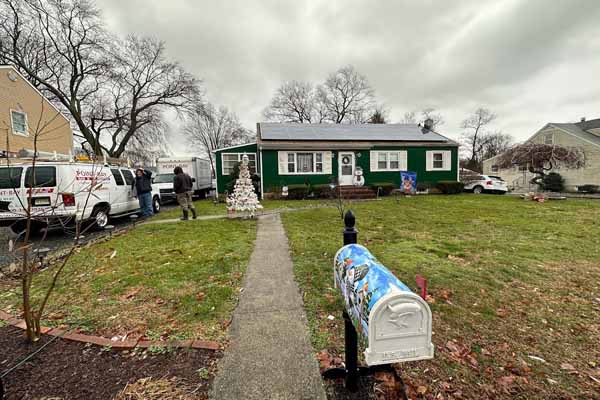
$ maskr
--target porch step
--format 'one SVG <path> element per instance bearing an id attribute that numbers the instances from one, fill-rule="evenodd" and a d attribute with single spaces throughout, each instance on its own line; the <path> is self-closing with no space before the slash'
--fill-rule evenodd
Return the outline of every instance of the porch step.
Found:
<path id="1" fill-rule="evenodd" d="M 365 199 L 376 198 L 376 192 L 369 187 L 342 186 L 340 189 L 343 198 L 350 199 Z"/>

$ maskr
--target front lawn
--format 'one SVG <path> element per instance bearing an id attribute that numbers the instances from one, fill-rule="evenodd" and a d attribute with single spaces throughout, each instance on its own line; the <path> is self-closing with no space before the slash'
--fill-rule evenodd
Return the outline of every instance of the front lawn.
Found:
<path id="1" fill-rule="evenodd" d="M 304 208 L 328 205 L 334 206 L 332 200 L 314 199 L 309 200 L 263 200 L 260 202 L 264 211 L 270 211 L 278 209 Z M 226 203 L 222 203 L 214 204 L 213 199 L 196 200 L 194 204 L 199 217 L 203 216 L 222 215 L 227 215 Z M 154 220 L 173 219 L 182 217 L 182 213 L 180 207 L 175 208 L 163 211 L 153 217 Z"/>
<path id="2" fill-rule="evenodd" d="M 218 340 L 223 339 L 238 297 L 242 277 L 252 250 L 256 231 L 255 220 L 210 220 L 191 223 L 159 224 L 143 225 L 108 241 L 84 248 L 69 261 L 50 300 L 44 320 L 44 325 L 65 325 L 111 337 L 117 335 L 132 337 L 146 336 L 149 340 L 195 338 Z M 17 312 L 20 308 L 20 286 L 13 286 L 0 295 L 0 307 Z M 35 298 L 40 296 L 39 288 L 48 285 L 50 274 L 41 272 L 34 280 Z"/>
<path id="3" fill-rule="evenodd" d="M 417 397 L 436 398 L 595 398 L 600 386 L 600 201 L 586 200 L 551 201 L 544 203 L 527 202 L 515 197 L 487 195 L 459 195 L 455 196 L 420 196 L 354 204 L 360 243 L 365 245 L 404 282 L 416 290 L 415 274 L 425 275 L 429 281 L 436 353 L 433 361 L 409 363 L 402 366 L 407 383 Z M 283 213 L 282 218 L 290 241 L 297 279 L 304 293 L 305 304 L 311 327 L 313 344 L 325 363 L 338 363 L 343 347 L 342 299 L 332 284 L 332 258 L 341 245 L 343 224 L 334 208 Z"/>

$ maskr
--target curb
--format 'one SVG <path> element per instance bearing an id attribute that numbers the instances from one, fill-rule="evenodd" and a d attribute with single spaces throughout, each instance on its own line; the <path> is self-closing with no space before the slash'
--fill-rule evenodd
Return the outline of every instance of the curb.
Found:
<path id="1" fill-rule="evenodd" d="M 150 340 L 135 340 L 115 341 L 99 336 L 68 332 L 60 328 L 42 327 L 41 332 L 50 336 L 60 336 L 64 339 L 104 347 L 110 346 L 114 350 L 120 351 L 131 350 L 137 348 L 146 349 L 152 347 L 189 348 L 216 351 L 221 349 L 220 343 L 214 341 L 198 340 L 149 341 Z M 0 319 L 7 323 L 7 325 L 24 330 L 25 330 L 25 321 L 17 319 L 13 315 L 0 310 Z"/>

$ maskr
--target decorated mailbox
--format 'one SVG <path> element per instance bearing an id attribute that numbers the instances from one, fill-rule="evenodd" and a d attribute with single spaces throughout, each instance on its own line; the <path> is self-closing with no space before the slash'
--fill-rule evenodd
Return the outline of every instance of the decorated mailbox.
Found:
<path id="1" fill-rule="evenodd" d="M 376 365 L 433 358 L 434 347 L 431 341 L 431 312 L 427 303 L 399 280 L 364 247 L 357 244 L 349 244 L 339 250 L 334 259 L 334 278 L 336 286 L 340 288 L 345 301 L 346 310 L 355 327 L 366 346 L 365 357 L 368 365 Z"/>

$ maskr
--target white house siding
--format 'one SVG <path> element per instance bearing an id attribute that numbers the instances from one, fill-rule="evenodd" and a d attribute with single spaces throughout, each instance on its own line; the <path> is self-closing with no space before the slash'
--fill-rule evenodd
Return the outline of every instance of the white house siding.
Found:
<path id="1" fill-rule="evenodd" d="M 538 133 L 529 140 L 536 143 L 544 143 L 547 134 L 553 134 L 553 144 L 569 147 L 578 147 L 584 152 L 585 158 L 585 167 L 578 169 L 557 168 L 553 171 L 560 173 L 565 180 L 565 189 L 568 191 L 576 191 L 578 186 L 589 184 L 600 185 L 600 146 L 590 143 L 560 129 L 550 127 Z M 492 172 L 492 167 L 495 163 L 495 158 L 483 161 L 483 174 L 500 176 L 507 182 L 509 186 L 521 186 L 521 189 L 529 189 L 528 182 L 534 175 L 528 172 L 524 173 L 519 171 L 517 167 L 506 169 L 502 169 L 497 172 Z"/>

